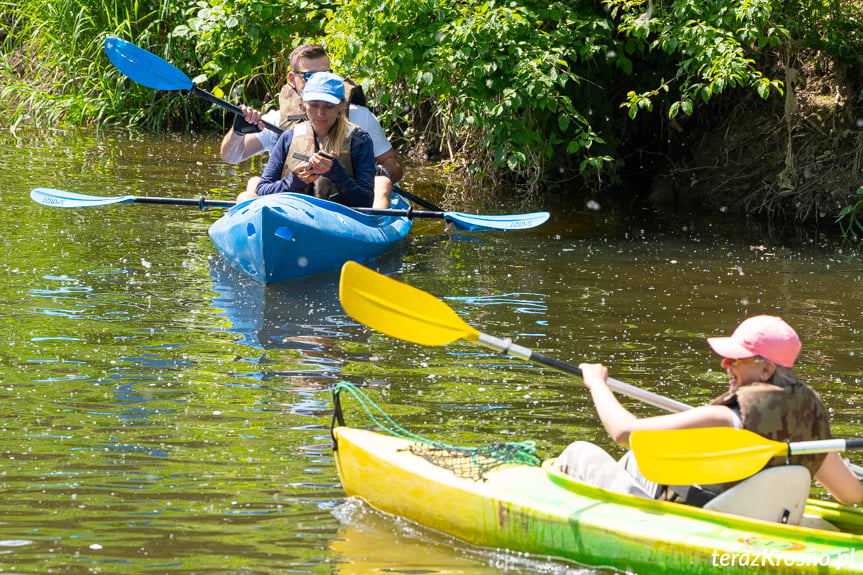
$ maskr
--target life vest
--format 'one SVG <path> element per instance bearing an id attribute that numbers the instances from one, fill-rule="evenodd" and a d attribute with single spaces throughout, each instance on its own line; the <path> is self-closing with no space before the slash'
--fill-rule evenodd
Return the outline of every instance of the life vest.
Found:
<path id="1" fill-rule="evenodd" d="M 279 127 L 284 130 L 288 129 L 305 118 L 305 111 L 301 96 L 295 88 L 288 83 L 280 90 L 279 99 L 280 118 Z M 344 80 L 346 94 L 345 94 L 346 103 L 365 106 L 365 97 L 361 86 L 349 79 Z"/>
<path id="2" fill-rule="evenodd" d="M 287 156 L 281 177 L 284 178 L 298 167 L 306 164 L 309 157 L 318 151 L 317 141 L 310 122 L 301 122 L 293 126 L 293 134 L 291 143 L 287 152 Z M 349 177 L 354 175 L 351 156 L 351 145 L 353 136 L 358 126 L 349 123 L 345 139 L 337 146 L 334 142 L 327 151 L 334 154 Z M 322 175 L 313 184 L 314 190 L 313 195 L 320 198 L 343 203 L 339 189 L 332 181 Z"/>
<path id="3" fill-rule="evenodd" d="M 801 441 L 827 439 L 831 438 L 828 415 L 818 394 L 808 386 L 800 383 L 786 387 L 782 387 L 766 383 L 752 383 L 727 392 L 712 401 L 712 405 L 724 405 L 738 410 L 743 428 L 775 441 Z M 824 452 L 819 454 L 799 455 L 790 457 L 790 463 L 802 465 L 808 468 L 813 477 L 827 456 Z M 783 456 L 771 458 L 766 467 L 784 465 L 787 458 Z"/>
<path id="4" fill-rule="evenodd" d="M 764 383 L 752 383 L 724 393 L 712 401 L 710 405 L 723 405 L 738 411 L 743 428 L 776 441 L 801 441 L 827 439 L 831 437 L 828 416 L 819 395 L 809 387 L 801 383 L 785 387 Z M 663 498 L 674 501 L 682 501 L 702 508 L 706 502 L 739 482 L 696 486 L 668 486 Z M 804 465 L 814 477 L 827 454 L 797 455 L 790 457 L 790 464 Z M 783 456 L 773 457 L 764 468 L 786 464 L 787 458 Z"/>

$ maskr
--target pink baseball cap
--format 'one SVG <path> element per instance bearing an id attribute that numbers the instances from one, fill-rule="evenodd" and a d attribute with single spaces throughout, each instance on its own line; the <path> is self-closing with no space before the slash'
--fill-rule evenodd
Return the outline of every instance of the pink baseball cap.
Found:
<path id="1" fill-rule="evenodd" d="M 719 337 L 707 338 L 708 343 L 716 353 L 725 358 L 747 358 L 755 356 L 760 356 L 786 367 L 791 368 L 802 346 L 797 333 L 783 320 L 777 316 L 759 315 L 744 320 L 737 328 L 730 337 Z"/>

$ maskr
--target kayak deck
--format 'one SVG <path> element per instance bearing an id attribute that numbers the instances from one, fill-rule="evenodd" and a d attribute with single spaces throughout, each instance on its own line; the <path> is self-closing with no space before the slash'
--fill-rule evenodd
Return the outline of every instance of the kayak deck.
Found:
<path id="1" fill-rule="evenodd" d="M 487 472 L 484 481 L 458 478 L 451 471 L 434 465 L 408 451 L 411 441 L 349 427 L 337 427 L 335 459 L 346 495 L 360 497 L 379 510 L 405 518 L 479 546 L 502 548 L 570 560 L 583 565 L 612 568 L 642 574 L 676 572 L 697 573 L 747 573 L 754 570 L 778 573 L 863 573 L 863 512 L 824 502 L 811 501 L 806 513 L 817 515 L 853 533 L 844 533 L 758 521 L 678 504 L 642 499 L 590 487 L 540 467 L 524 465 L 506 465 Z"/>
<path id="2" fill-rule="evenodd" d="M 265 285 L 273 284 L 336 270 L 347 261 L 367 262 L 394 249 L 408 236 L 412 224 L 410 218 L 363 214 L 340 204 L 301 194 L 282 193 L 265 196 L 236 205 L 210 227 L 208 232 L 214 244 L 231 266 Z M 392 207 L 405 210 L 409 206 L 403 198 L 394 193 Z"/>

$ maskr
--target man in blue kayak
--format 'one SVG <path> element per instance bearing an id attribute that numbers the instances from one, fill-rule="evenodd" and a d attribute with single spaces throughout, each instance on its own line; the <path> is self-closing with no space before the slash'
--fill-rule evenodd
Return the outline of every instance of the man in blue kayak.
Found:
<path id="1" fill-rule="evenodd" d="M 708 344 L 722 357 L 721 366 L 729 375 L 729 389 L 709 404 L 678 413 L 638 419 L 620 404 L 607 384 L 608 369 L 600 364 L 582 364 L 583 379 L 590 392 L 598 414 L 607 432 L 616 443 L 628 448 L 631 432 L 638 430 L 668 430 L 713 427 L 743 428 L 776 441 L 804 441 L 830 438 L 828 415 L 817 393 L 796 379 L 792 367 L 801 348 L 801 342 L 795 331 L 778 316 L 759 315 L 744 320 L 731 336 L 707 338 Z M 685 486 L 665 486 L 652 483 L 641 474 L 630 451 L 618 462 L 600 447 L 588 442 L 578 441 L 570 445 L 555 462 L 555 468 L 590 485 L 642 497 L 676 501 L 701 506 L 731 485 Z M 807 467 L 814 478 L 826 488 L 837 501 L 844 504 L 860 503 L 863 499 L 863 486 L 839 454 L 835 453 L 791 456 L 791 462 Z"/>
<path id="2" fill-rule="evenodd" d="M 279 137 L 278 133 L 264 128 L 263 120 L 286 130 L 306 117 L 301 94 L 307 81 L 317 72 L 330 71 L 329 57 L 324 48 L 316 44 L 305 44 L 298 47 L 291 53 L 288 79 L 279 96 L 280 108 L 264 114 L 247 106 L 240 106 L 246 117 L 236 116 L 232 127 L 222 140 L 220 155 L 225 162 L 236 164 L 266 151 L 271 152 Z M 350 104 L 348 113 L 350 122 L 357 125 L 369 134 L 372 140 L 375 158 L 380 170 L 374 180 L 374 208 L 389 208 L 393 184 L 401 179 L 403 171 L 399 157 L 386 137 L 378 120 L 366 107 L 355 102 L 364 102 L 360 87 L 348 80 L 346 99 Z M 256 197 L 254 193 L 260 178 L 256 176 L 249 179 L 245 192 L 238 197 L 238 201 Z"/>

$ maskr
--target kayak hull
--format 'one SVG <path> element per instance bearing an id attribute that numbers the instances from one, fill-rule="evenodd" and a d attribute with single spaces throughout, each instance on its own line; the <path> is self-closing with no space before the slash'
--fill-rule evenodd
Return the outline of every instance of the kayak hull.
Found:
<path id="1" fill-rule="evenodd" d="M 360 498 L 376 508 L 477 545 L 569 560 L 588 566 L 619 569 L 639 574 L 676 572 L 695 573 L 748 573 L 754 570 L 775 573 L 863 573 L 863 512 L 824 502 L 811 502 L 806 510 L 854 530 L 858 535 L 764 522 L 672 503 L 646 500 L 590 487 L 550 471 L 550 466 L 507 465 L 488 472 L 484 481 L 465 480 L 405 450 L 412 442 L 363 430 L 339 427 L 334 430 L 337 447 L 334 455 L 345 494 Z"/>
<path id="2" fill-rule="evenodd" d="M 265 285 L 273 284 L 337 270 L 347 261 L 366 262 L 395 249 L 410 233 L 411 221 L 404 217 L 366 215 L 336 203 L 301 194 L 285 193 L 265 196 L 236 205 L 210 227 L 208 233 L 215 246 L 231 266 Z M 394 195 L 393 208 L 407 209 L 408 205 L 400 196 Z"/>

